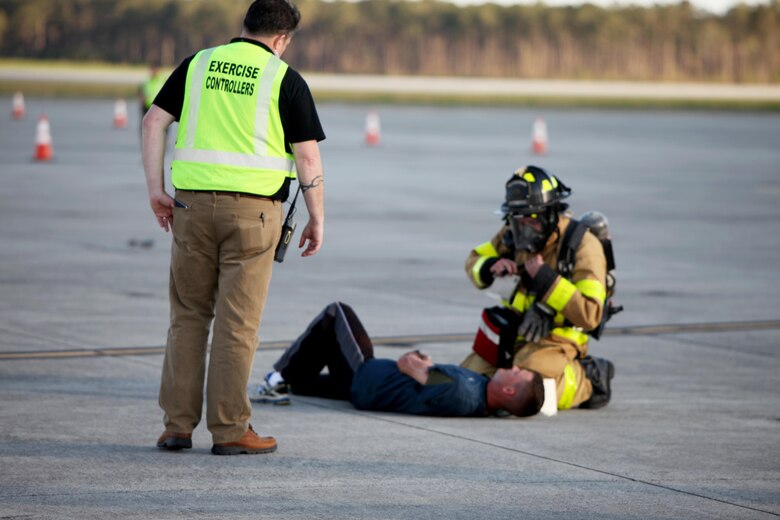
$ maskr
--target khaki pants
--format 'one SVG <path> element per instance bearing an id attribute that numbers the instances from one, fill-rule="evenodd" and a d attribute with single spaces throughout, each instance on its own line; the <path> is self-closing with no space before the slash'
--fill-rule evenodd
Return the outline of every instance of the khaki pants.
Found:
<path id="1" fill-rule="evenodd" d="M 165 430 L 190 434 L 201 420 L 204 379 L 208 368 L 206 393 L 207 425 L 215 443 L 233 442 L 247 431 L 251 409 L 246 390 L 257 345 L 257 336 L 272 271 L 274 251 L 281 232 L 282 208 L 281 202 L 223 193 L 176 191 L 176 198 L 190 207 L 174 209 L 172 250 L 169 287 L 171 316 L 161 380 L 159 403 L 164 413 Z M 209 361 L 206 367 L 207 340 L 212 319 L 213 331 Z"/>
<path id="2" fill-rule="evenodd" d="M 550 378 L 555 379 L 558 399 L 566 393 L 567 383 L 566 379 L 567 365 L 569 374 L 573 375 L 573 384 L 576 388 L 573 392 L 573 397 L 569 405 L 562 408 L 575 407 L 590 398 L 592 391 L 592 385 L 585 375 L 583 367 L 577 358 L 578 350 L 572 345 L 566 342 L 550 341 L 546 339 L 538 343 L 523 344 L 516 350 L 513 364 L 519 367 L 536 371 L 544 378 Z M 487 376 L 491 377 L 498 369 L 473 352 L 462 361 L 461 366 Z M 584 353 L 587 353 L 587 345 L 584 345 Z"/>

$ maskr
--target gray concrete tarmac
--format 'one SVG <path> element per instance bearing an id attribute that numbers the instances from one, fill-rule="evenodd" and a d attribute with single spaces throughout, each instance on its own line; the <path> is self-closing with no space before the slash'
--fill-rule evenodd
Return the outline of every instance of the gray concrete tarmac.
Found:
<path id="1" fill-rule="evenodd" d="M 612 359 L 617 367 L 613 401 L 602 411 L 573 410 L 531 419 L 443 419 L 360 412 L 341 402 L 297 397 L 289 408 L 255 405 L 253 423 L 259 432 L 277 436 L 280 450 L 265 456 L 213 457 L 205 424 L 196 429 L 191 453 L 164 453 L 152 447 L 163 426 L 156 401 L 162 355 L 68 357 L 63 352 L 133 347 L 152 352 L 164 342 L 168 319 L 167 282 L 170 237 L 157 228 L 147 203 L 139 152 L 137 106 L 131 104 L 129 128 L 112 129 L 113 101 L 60 99 L 27 99 L 28 115 L 22 122 L 0 117 L 0 354 L 21 353 L 28 358 L 0 359 L 0 518 L 660 518 L 768 518 L 780 516 L 780 405 L 777 388 L 780 365 L 780 295 L 776 289 L 780 214 L 780 116 L 767 113 L 436 108 L 420 106 L 323 105 L 319 108 L 328 139 L 321 144 L 326 171 L 327 217 L 325 246 L 317 256 L 303 260 L 292 251 L 275 269 L 252 379 L 258 383 L 281 351 L 265 347 L 294 339 L 325 304 L 338 299 L 352 305 L 375 338 L 405 335 L 432 336 L 415 344 L 439 361 L 458 363 L 470 349 L 469 341 L 435 341 L 435 335 L 472 335 L 481 310 L 495 301 L 471 287 L 462 270 L 468 249 L 490 238 L 500 224 L 495 212 L 512 169 L 531 162 L 550 169 L 574 189 L 573 214 L 596 208 L 609 216 L 617 254 L 618 302 L 627 308 L 610 325 L 628 330 L 593 343 L 591 353 Z M 55 159 L 49 163 L 33 162 L 36 118 L 43 112 L 51 121 Z M 550 136 L 549 154 L 538 158 L 530 153 L 532 122 L 544 116 Z M 379 112 L 383 131 L 378 148 L 364 145 L 363 130 L 368 110 Z M 629 331 L 655 325 L 678 325 L 682 331 L 639 335 Z M 407 348 L 381 343 L 378 355 L 395 358 Z M 713 323 L 713 332 L 686 332 L 686 325 Z"/>

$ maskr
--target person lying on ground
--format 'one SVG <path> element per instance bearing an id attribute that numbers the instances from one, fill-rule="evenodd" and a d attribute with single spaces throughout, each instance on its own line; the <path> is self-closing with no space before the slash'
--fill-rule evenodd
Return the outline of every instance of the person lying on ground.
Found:
<path id="1" fill-rule="evenodd" d="M 544 389 L 541 376 L 533 371 L 516 367 L 499 370 L 490 378 L 456 365 L 434 363 L 429 356 L 418 351 L 408 352 L 396 360 L 374 358 L 372 341 L 352 308 L 339 301 L 327 306 L 310 324 L 305 332 L 286 349 L 274 366 L 275 371 L 266 376 L 265 395 L 249 395 L 253 401 L 289 401 L 289 397 L 278 392 L 288 390 L 294 394 L 348 400 L 358 409 L 420 415 L 476 417 L 511 414 L 522 417 L 534 415 L 540 410 L 544 400 Z"/>

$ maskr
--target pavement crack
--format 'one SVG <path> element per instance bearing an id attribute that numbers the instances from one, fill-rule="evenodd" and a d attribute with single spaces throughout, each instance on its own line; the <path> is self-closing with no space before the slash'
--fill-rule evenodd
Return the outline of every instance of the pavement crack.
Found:
<path id="1" fill-rule="evenodd" d="M 704 339 L 686 338 L 682 338 L 674 336 L 664 335 L 657 335 L 657 339 L 666 343 L 676 343 L 700 347 L 713 350 L 735 353 L 762 358 L 776 359 L 778 353 L 762 352 L 748 351 L 734 348 L 734 345 L 721 345 L 708 342 Z"/>
<path id="2" fill-rule="evenodd" d="M 647 326 L 613 327 L 605 329 L 604 336 L 654 336 L 663 339 L 674 334 L 707 333 L 765 330 L 780 330 L 780 320 L 765 320 L 761 321 L 726 322 L 653 325 Z M 114 348 L 97 346 L 84 348 L 82 343 L 77 345 L 83 347 L 71 350 L 47 350 L 16 352 L 0 352 L 0 361 L 7 360 L 110 356 L 141 355 L 158 355 L 164 352 L 165 346 L 118 347 Z M 408 348 L 418 344 L 433 343 L 472 342 L 475 333 L 466 333 L 413 335 L 371 338 L 375 346 L 382 346 Z M 28 331 L 15 330 L 7 326 L 0 326 L 0 332 L 4 331 L 44 340 L 50 343 L 68 346 L 77 346 L 73 342 L 63 338 L 52 338 L 45 336 L 37 336 Z M 285 349 L 293 341 L 271 341 L 262 343 L 259 348 L 263 350 Z M 710 348 L 718 348 L 713 345 L 704 344 Z"/>
<path id="3" fill-rule="evenodd" d="M 6 324 L 4 325 L 0 325 L 0 332 L 7 333 L 21 337 L 42 341 L 50 345 L 57 345 L 67 347 L 84 349 L 84 342 L 61 337 L 55 337 L 37 332 L 21 328 L 17 328 Z M 29 353 L 34 354 L 35 350 Z"/>

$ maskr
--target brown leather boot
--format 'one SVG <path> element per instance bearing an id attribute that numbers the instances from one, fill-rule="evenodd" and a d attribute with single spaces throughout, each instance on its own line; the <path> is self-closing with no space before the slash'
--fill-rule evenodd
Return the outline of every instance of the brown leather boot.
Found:
<path id="1" fill-rule="evenodd" d="M 240 439 L 234 442 L 214 444 L 212 448 L 212 454 L 219 455 L 254 454 L 260 454 L 274 452 L 277 448 L 276 440 L 272 437 L 259 437 L 250 424 L 248 429 Z"/>
<path id="2" fill-rule="evenodd" d="M 189 449 L 192 448 L 191 434 L 172 432 L 165 430 L 157 442 L 157 447 L 162 449 L 175 450 L 179 450 L 183 448 Z"/>

